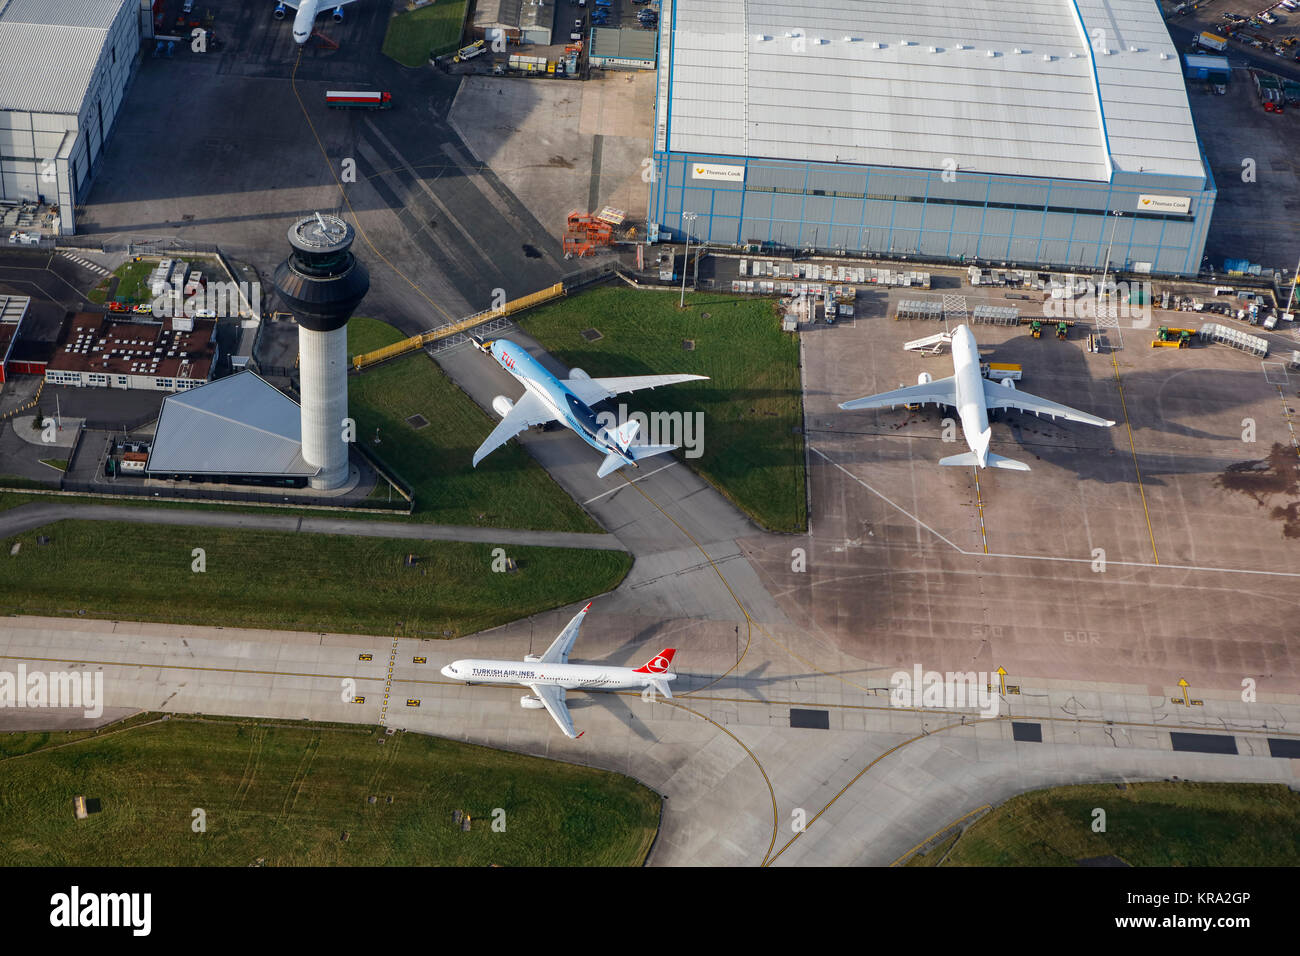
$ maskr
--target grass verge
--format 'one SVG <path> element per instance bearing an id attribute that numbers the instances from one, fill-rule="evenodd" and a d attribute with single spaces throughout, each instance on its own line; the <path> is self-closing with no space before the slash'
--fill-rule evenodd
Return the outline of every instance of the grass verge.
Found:
<path id="1" fill-rule="evenodd" d="M 660 798 L 647 788 L 621 775 L 416 734 L 396 733 L 380 747 L 378 728 L 272 724 L 240 720 L 173 719 L 0 762 L 8 785 L 0 789 L 0 866 L 242 866 L 258 863 L 275 866 L 586 866 L 626 866 L 642 864 L 657 828 Z M 96 801 L 97 811 L 81 822 L 73 818 L 73 798 L 79 794 Z M 203 807 L 207 832 L 192 833 L 192 811 Z M 452 821 L 456 809 L 472 815 L 468 833 Z M 506 828 L 493 829 L 494 811 Z"/>
<path id="2" fill-rule="evenodd" d="M 431 6 L 398 14 L 391 19 L 382 47 L 383 54 L 408 67 L 424 66 L 431 55 L 440 55 L 458 49 L 466 15 L 467 0 L 439 0 Z"/>
<path id="3" fill-rule="evenodd" d="M 509 443 L 476 468 L 470 466 L 474 451 L 496 424 L 422 350 L 369 369 L 349 379 L 349 403 L 359 442 L 414 488 L 416 505 L 414 520 L 445 524 L 586 532 L 603 531 L 517 443 Z M 349 338 L 349 352 L 355 354 L 386 343 L 374 329 L 364 323 L 359 329 L 359 345 L 354 349 Z"/>
<path id="4" fill-rule="evenodd" d="M 456 637 L 586 598 L 616 587 L 629 570 L 632 558 L 624 552 L 505 546 L 505 553 L 519 564 L 516 572 L 493 573 L 494 545 L 378 539 L 236 529 L 161 526 L 63 520 L 0 541 L 5 573 L 0 579 L 0 609 L 7 613 L 62 616 L 83 614 L 95 618 L 353 633 L 433 638 Z M 36 545 L 38 533 L 52 538 L 46 546 Z M 408 553 L 417 556 L 413 568 L 403 565 Z M 18 555 L 7 554 L 15 541 L 23 544 Z M 203 548 L 201 572 L 194 551 Z"/>
<path id="5" fill-rule="evenodd" d="M 684 460 L 760 524 L 775 531 L 798 532 L 807 527 L 798 339 L 780 330 L 772 301 L 706 293 L 687 295 L 687 309 L 680 310 L 676 293 L 640 291 L 611 284 L 542 306 L 523 317 L 522 325 L 565 365 L 581 367 L 593 377 L 682 372 L 707 375 L 711 379 L 622 396 L 607 403 L 612 409 L 624 402 L 631 411 L 703 413 L 702 457 Z M 603 337 L 590 343 L 581 333 L 592 327 Z M 693 350 L 686 350 L 683 342 L 694 342 Z"/>
<path id="6" fill-rule="evenodd" d="M 1020 795 L 992 811 L 965 831 L 943 866 L 1073 866 L 1083 859 L 1114 856 L 1134 867 L 1179 866 L 1295 866 L 1300 864 L 1300 795 L 1283 785 L 1165 782 L 1128 784 L 1124 790 L 1104 784 L 1052 788 Z M 1105 833 L 1092 832 L 1095 808 L 1105 810 Z M 938 858 L 947 846 L 940 846 L 924 856 Z"/>

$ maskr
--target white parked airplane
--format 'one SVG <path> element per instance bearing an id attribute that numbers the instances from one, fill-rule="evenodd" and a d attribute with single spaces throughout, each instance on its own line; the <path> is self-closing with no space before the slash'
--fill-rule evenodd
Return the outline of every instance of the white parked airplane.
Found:
<path id="1" fill-rule="evenodd" d="M 495 397 L 491 407 L 503 418 L 477 450 L 472 461 L 474 467 L 492 451 L 530 426 L 559 421 L 571 429 L 589 445 L 606 456 L 596 474 L 602 478 L 625 465 L 637 466 L 638 460 L 673 451 L 674 445 L 633 445 L 640 424 L 634 419 L 614 429 L 601 425 L 589 406 L 626 392 L 708 378 L 694 373 L 601 378 L 592 378 L 580 368 L 571 369 L 567 379 L 561 380 L 549 372 L 523 348 L 508 340 L 498 339 L 485 342 L 475 340 L 475 346 L 492 358 L 525 387 L 525 393 L 514 403 L 504 396 Z"/>
<path id="2" fill-rule="evenodd" d="M 1026 471 L 1030 470 L 1028 465 L 989 452 L 991 429 L 988 422 L 988 409 L 1015 409 L 1102 427 L 1114 426 L 1115 422 L 1017 390 L 1013 381 L 1006 377 L 998 385 L 981 377 L 978 347 L 969 326 L 961 325 L 951 335 L 954 375 L 935 381 L 929 373 L 920 373 L 918 384 L 842 403 L 839 408 L 849 410 L 930 403 L 956 407 L 969 452 L 941 459 L 938 464 L 948 466 L 977 466 Z"/>
<path id="3" fill-rule="evenodd" d="M 321 10 L 333 6 L 332 16 L 335 22 L 342 22 L 344 18 L 343 7 L 355 0 L 325 0 L 323 5 L 321 0 L 280 0 L 274 10 L 274 17 L 281 21 L 286 15 L 286 7 L 296 10 L 293 25 L 293 38 L 296 44 L 303 45 L 308 41 L 314 29 L 314 23 Z"/>
<path id="4" fill-rule="evenodd" d="M 540 656 L 527 655 L 521 664 L 515 661 L 470 659 L 457 660 L 441 669 L 443 676 L 468 683 L 515 684 L 527 686 L 532 693 L 521 698 L 520 705 L 526 709 L 546 709 L 567 737 L 578 738 L 565 701 L 566 690 L 612 690 L 648 688 L 667 698 L 673 697 L 668 683 L 678 676 L 669 670 L 676 649 L 664 649 L 639 668 L 568 664 L 568 655 L 577 637 L 582 622 L 592 603 L 588 603 L 569 623 L 546 651 Z"/>

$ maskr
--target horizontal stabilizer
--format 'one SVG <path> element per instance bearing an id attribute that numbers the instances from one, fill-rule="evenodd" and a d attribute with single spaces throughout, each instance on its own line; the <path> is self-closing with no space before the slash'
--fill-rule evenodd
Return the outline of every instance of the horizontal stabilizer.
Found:
<path id="1" fill-rule="evenodd" d="M 623 455 L 616 451 L 611 451 L 606 456 L 597 472 L 597 477 L 604 478 L 627 463 Z"/>
<path id="2" fill-rule="evenodd" d="M 636 461 L 652 457 L 675 450 L 679 446 L 668 444 L 661 444 L 657 445 L 636 445 L 630 446 L 627 450 L 628 457 Z"/>
<path id="3" fill-rule="evenodd" d="M 1031 471 L 1030 467 L 1026 464 L 991 453 L 987 455 L 987 466 L 1006 470 L 1025 471 Z"/>
<path id="4" fill-rule="evenodd" d="M 989 467 L 1007 470 L 1030 471 L 1029 465 L 989 452 L 987 456 L 985 465 Z M 965 453 L 944 458 L 938 462 L 943 466 L 959 466 L 972 467 L 978 463 L 974 452 Z"/>

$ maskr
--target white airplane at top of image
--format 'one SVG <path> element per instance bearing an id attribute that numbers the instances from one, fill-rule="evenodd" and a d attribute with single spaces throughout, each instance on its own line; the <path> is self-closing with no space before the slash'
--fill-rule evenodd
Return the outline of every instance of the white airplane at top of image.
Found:
<path id="1" fill-rule="evenodd" d="M 637 468 L 637 461 L 671 451 L 675 445 L 633 445 L 640 424 L 634 419 L 612 429 L 600 424 L 590 406 L 621 393 L 708 378 L 694 373 L 601 378 L 591 378 L 582 369 L 572 368 L 567 379 L 561 380 L 549 372 L 522 347 L 508 340 L 498 339 L 485 342 L 475 341 L 475 346 L 490 356 L 525 387 L 525 392 L 516 403 L 501 395 L 493 400 L 492 409 L 503 418 L 473 455 L 474 466 L 495 449 L 530 426 L 559 421 L 574 431 L 588 444 L 606 456 L 596 474 L 602 478 L 626 464 Z"/>
<path id="2" fill-rule="evenodd" d="M 293 23 L 293 38 L 296 44 L 301 45 L 306 43 L 314 30 L 314 23 L 321 10 L 333 7 L 332 15 L 335 22 L 342 22 L 344 18 L 343 7 L 355 0 L 291 0 L 280 0 L 274 10 L 274 17 L 279 20 L 284 19 L 287 7 L 296 11 Z"/>
<path id="3" fill-rule="evenodd" d="M 980 375 L 980 358 L 975 338 L 967 325 L 961 325 L 951 335 L 954 375 L 935 381 L 929 373 L 920 373 L 918 384 L 841 403 L 839 407 L 845 410 L 878 408 L 931 403 L 956 407 L 969 452 L 941 459 L 939 464 L 946 466 L 974 465 L 1021 471 L 1030 470 L 1028 465 L 989 452 L 991 430 L 988 420 L 988 409 L 1014 409 L 1104 427 L 1114 426 L 1115 422 L 1017 390 L 1011 378 L 1005 378 L 999 385 L 985 379 Z"/>
<path id="4" fill-rule="evenodd" d="M 526 709 L 546 709 L 559 727 L 569 738 L 576 739 L 582 733 L 576 733 L 565 700 L 567 690 L 617 690 L 649 687 L 666 698 L 672 697 L 669 683 L 678 676 L 669 670 L 676 649 L 665 648 L 639 668 L 572 664 L 568 663 L 568 656 L 591 604 L 589 602 L 570 622 L 541 656 L 525 656 L 522 663 L 506 660 L 463 659 L 454 661 L 440 670 L 445 677 L 470 683 L 515 684 L 528 687 L 532 694 L 520 698 L 520 706 Z"/>

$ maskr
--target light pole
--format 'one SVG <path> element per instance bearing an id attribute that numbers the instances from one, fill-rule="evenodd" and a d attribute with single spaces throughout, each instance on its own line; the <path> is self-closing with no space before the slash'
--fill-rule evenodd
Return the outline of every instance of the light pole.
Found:
<path id="1" fill-rule="evenodd" d="M 684 308 L 684 296 L 686 281 L 686 274 L 689 258 L 690 227 L 698 215 L 692 211 L 683 211 L 681 217 L 686 235 L 686 242 L 683 266 L 683 275 L 679 308 Z"/>
<path id="2" fill-rule="evenodd" d="M 1300 282 L 1300 262 L 1298 262 L 1296 269 L 1292 276 L 1291 287 L 1289 292 L 1287 305 L 1284 313 L 1285 319 L 1290 320 L 1293 314 L 1291 308 L 1295 295 L 1295 289 L 1297 282 Z"/>
<path id="3" fill-rule="evenodd" d="M 1098 306 L 1100 306 L 1100 295 L 1105 293 L 1107 286 L 1107 281 L 1109 265 L 1115 232 L 1118 224 L 1118 220 L 1122 215 L 1122 211 L 1116 210 L 1111 210 L 1110 215 L 1116 217 L 1113 223 L 1106 253 L 1101 287 L 1098 291 L 1099 295 Z M 1106 307 L 1107 318 L 1111 318 L 1111 305 L 1110 297 L 1107 293 L 1107 309 Z"/>

